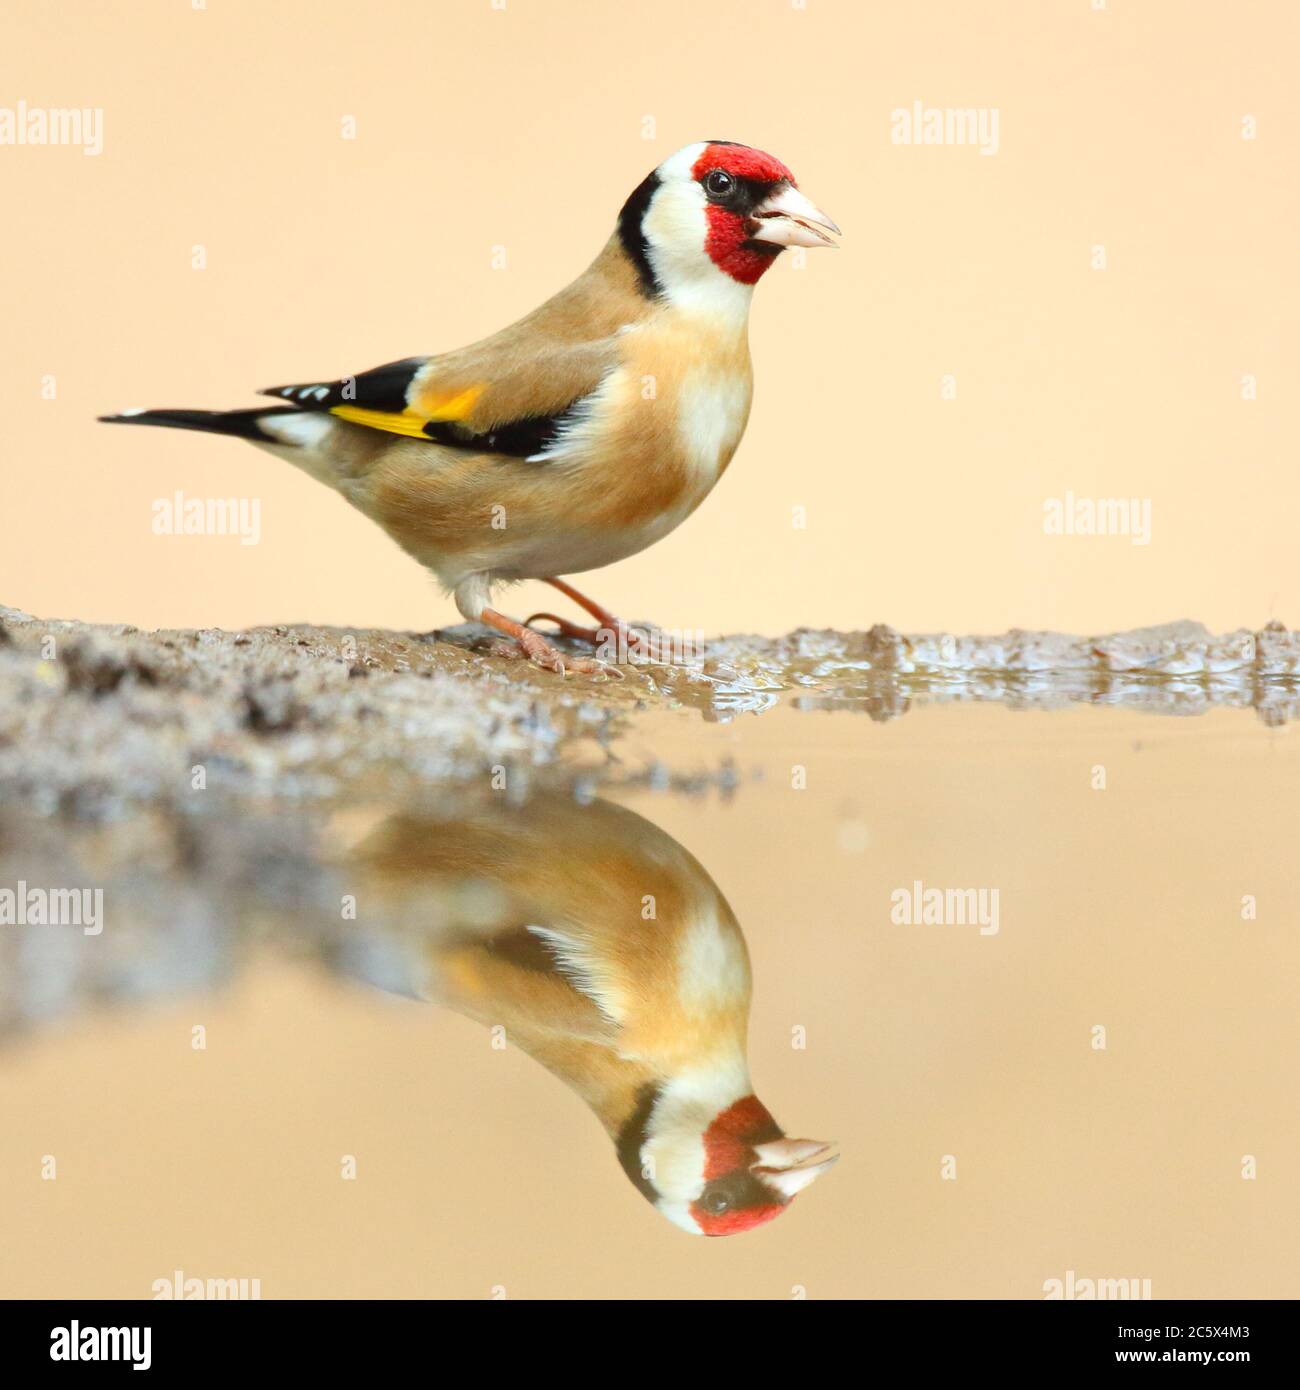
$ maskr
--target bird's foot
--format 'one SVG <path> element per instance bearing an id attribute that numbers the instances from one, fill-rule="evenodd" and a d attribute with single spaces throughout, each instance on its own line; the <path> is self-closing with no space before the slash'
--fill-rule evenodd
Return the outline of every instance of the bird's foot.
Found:
<path id="1" fill-rule="evenodd" d="M 617 667 L 594 657 L 587 657 L 566 652 L 556 647 L 539 632 L 525 625 L 524 633 L 517 639 L 519 650 L 534 664 L 563 676 L 570 673 L 611 677 L 615 679 L 623 679 L 623 674 Z"/>
<path id="2" fill-rule="evenodd" d="M 549 577 L 543 581 L 574 601 L 596 620 L 597 627 L 587 629 L 550 613 L 537 614 L 528 621 L 544 618 L 558 625 L 561 635 L 590 643 L 605 659 L 625 663 L 678 664 L 690 660 L 695 646 L 649 624 L 633 627 L 561 578 Z"/>
<path id="3" fill-rule="evenodd" d="M 651 625 L 633 626 L 611 614 L 603 615 L 598 627 L 582 626 L 551 612 L 538 612 L 527 620 L 528 627 L 539 619 L 555 624 L 560 636 L 592 645 L 603 659 L 621 664 L 671 664 L 685 659 L 685 651 L 679 651 L 672 637 Z"/>
<path id="4" fill-rule="evenodd" d="M 495 642 L 490 649 L 493 654 L 526 658 L 537 666 L 561 675 L 579 674 L 622 679 L 623 674 L 618 668 L 598 659 L 573 654 L 560 650 L 540 632 L 486 609 L 483 616 L 485 622 L 502 632 L 512 640 Z"/>

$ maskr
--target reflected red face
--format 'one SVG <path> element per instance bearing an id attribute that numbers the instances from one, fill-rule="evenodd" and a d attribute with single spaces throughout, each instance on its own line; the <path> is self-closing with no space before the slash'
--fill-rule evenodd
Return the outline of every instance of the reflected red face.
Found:
<path id="1" fill-rule="evenodd" d="M 719 1236 L 742 1232 L 771 1220 L 789 1206 L 750 1169 L 757 1160 L 754 1147 L 784 1137 L 780 1128 L 758 1098 L 748 1095 L 717 1116 L 704 1135 L 705 1161 L 705 1186 L 699 1198 L 691 1206 L 692 1215 L 704 1235 Z"/>
<path id="2" fill-rule="evenodd" d="M 791 172 L 777 158 L 750 147 L 711 141 L 692 167 L 692 177 L 702 186 L 706 199 L 706 249 L 716 266 L 742 284 L 754 284 L 773 262 L 781 247 L 751 240 L 753 210 L 780 186 L 796 184 Z"/>

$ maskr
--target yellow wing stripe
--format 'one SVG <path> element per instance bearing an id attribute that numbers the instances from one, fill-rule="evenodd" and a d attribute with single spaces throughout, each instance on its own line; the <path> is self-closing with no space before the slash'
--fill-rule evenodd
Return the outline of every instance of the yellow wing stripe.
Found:
<path id="1" fill-rule="evenodd" d="M 331 407 L 330 413 L 344 420 L 370 428 L 410 437 L 423 438 L 425 425 L 431 421 L 459 421 L 465 419 L 484 390 L 483 386 L 473 386 L 445 399 L 440 403 L 418 411 L 408 408 L 401 412 L 388 412 L 347 405 Z"/>
<path id="2" fill-rule="evenodd" d="M 423 431 L 428 418 L 409 411 L 398 413 L 386 412 L 350 406 L 331 407 L 330 413 L 349 422 L 386 432 L 413 437 L 425 437 Z"/>

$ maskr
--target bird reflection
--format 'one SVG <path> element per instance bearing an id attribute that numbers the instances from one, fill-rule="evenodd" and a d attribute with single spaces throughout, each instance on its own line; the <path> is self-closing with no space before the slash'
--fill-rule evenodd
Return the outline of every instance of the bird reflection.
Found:
<path id="1" fill-rule="evenodd" d="M 401 922 L 409 989 L 497 1030 L 581 1095 L 613 1140 L 619 1162 L 634 1185 L 668 1220 L 689 1233 L 719 1236 L 746 1231 L 784 1212 L 794 1197 L 835 1162 L 828 1143 L 788 1138 L 753 1091 L 745 1051 L 752 976 L 743 935 L 723 895 L 697 860 L 667 834 L 629 810 L 601 801 L 584 807 L 561 795 L 536 798 L 525 807 L 509 807 L 500 796 L 448 820 L 394 815 L 365 839 L 355 858 L 369 880 L 366 900 L 390 922 Z M 369 912 L 359 912 L 351 965 L 374 978 L 392 970 L 377 963 Z"/>

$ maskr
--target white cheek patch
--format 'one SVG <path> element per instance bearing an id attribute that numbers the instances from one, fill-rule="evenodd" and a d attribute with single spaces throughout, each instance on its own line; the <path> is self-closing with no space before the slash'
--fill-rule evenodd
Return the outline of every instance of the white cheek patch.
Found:
<path id="1" fill-rule="evenodd" d="M 653 1171 L 653 1183 L 660 1195 L 661 1209 L 677 1203 L 684 1212 L 704 1188 L 705 1153 L 703 1142 L 703 1129 L 707 1121 L 701 1120 L 696 1134 L 677 1128 L 651 1138 L 642 1148 L 642 1159 Z"/>
<path id="2" fill-rule="evenodd" d="M 690 1210 L 689 1204 L 683 1202 L 661 1199 L 656 1205 L 658 1210 L 673 1224 L 687 1233 L 702 1236 L 704 1233 L 699 1226 Z"/>
<path id="3" fill-rule="evenodd" d="M 665 296 L 676 307 L 743 324 L 747 317 L 753 286 L 740 283 L 717 267 L 707 252 L 707 199 L 692 170 L 706 146 L 698 142 L 679 151 L 658 167 L 660 185 L 650 202 L 642 222 L 647 257 Z"/>
<path id="4" fill-rule="evenodd" d="M 742 1054 L 714 1058 L 697 1071 L 676 1074 L 666 1085 L 652 1117 L 650 1136 L 642 1146 L 641 1159 L 652 1171 L 652 1181 L 658 1195 L 656 1205 L 667 1218 L 687 1232 L 701 1233 L 690 1208 L 704 1190 L 706 1162 L 704 1136 L 711 1123 L 741 1097 L 753 1093 Z"/>
<path id="5" fill-rule="evenodd" d="M 715 265 L 706 248 L 707 226 L 704 194 L 693 181 L 688 187 L 664 186 L 656 193 L 643 223 L 648 259 L 666 298 L 677 309 L 710 317 L 716 322 L 730 322 L 740 329 L 746 323 L 754 285 L 741 283 Z"/>
<path id="6" fill-rule="evenodd" d="M 706 269 L 716 270 L 705 249 L 707 233 L 706 200 L 703 190 L 688 174 L 683 177 L 664 182 L 654 195 L 643 219 L 642 229 L 647 241 L 647 254 L 659 282 L 669 289 L 675 283 L 699 276 Z"/>

